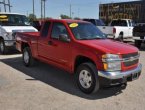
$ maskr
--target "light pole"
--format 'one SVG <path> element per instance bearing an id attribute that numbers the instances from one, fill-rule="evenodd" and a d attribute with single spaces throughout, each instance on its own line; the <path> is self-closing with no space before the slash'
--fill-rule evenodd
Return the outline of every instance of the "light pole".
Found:
<path id="1" fill-rule="evenodd" d="M 42 13 L 43 9 L 42 4 L 42 0 L 41 1 L 41 20 L 43 17 L 43 11 Z"/>
<path id="2" fill-rule="evenodd" d="M 11 12 L 11 8 L 12 6 L 10 4 L 10 0 L 8 0 L 9 10 L 9 12 Z"/>
<path id="3" fill-rule="evenodd" d="M 70 3 L 70 19 L 72 16 L 71 7 L 72 7 Z"/>
<path id="4" fill-rule="evenodd" d="M 71 0 L 70 1 L 70 8 L 69 6 L 70 10 L 69 8 L 70 12 L 70 19 L 72 16 L 72 7 Z"/>
<path id="5" fill-rule="evenodd" d="M 5 0 L 3 0 L 4 7 L 5 13 L 6 11 L 6 5 Z"/>
<path id="6" fill-rule="evenodd" d="M 35 5 L 34 0 L 33 1 L 33 19 L 34 21 L 35 9 Z"/>
<path id="7" fill-rule="evenodd" d="M 46 1 L 48 0 L 43 0 L 44 4 L 44 20 L 45 18 L 46 12 L 45 14 L 46 10 Z"/>

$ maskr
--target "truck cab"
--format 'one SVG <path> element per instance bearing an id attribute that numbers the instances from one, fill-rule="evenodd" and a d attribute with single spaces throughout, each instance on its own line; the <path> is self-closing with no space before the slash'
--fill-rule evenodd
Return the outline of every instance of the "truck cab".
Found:
<path id="1" fill-rule="evenodd" d="M 15 45 L 15 38 L 16 32 L 35 32 L 38 30 L 36 29 L 32 26 L 30 24 L 26 16 L 24 15 L 19 14 L 15 13 L 0 13 L 0 50 L 1 54 L 7 53 L 6 52 L 9 47 L 14 47 Z"/>

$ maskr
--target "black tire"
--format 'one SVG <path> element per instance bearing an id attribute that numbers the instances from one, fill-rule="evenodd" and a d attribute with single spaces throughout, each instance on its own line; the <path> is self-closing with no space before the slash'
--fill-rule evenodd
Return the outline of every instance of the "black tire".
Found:
<path id="1" fill-rule="evenodd" d="M 94 93 L 96 93 L 99 89 L 99 82 L 98 73 L 97 69 L 95 65 L 89 62 L 85 63 L 84 63 L 80 65 L 77 69 L 76 74 L 76 80 L 77 84 L 81 91 L 87 94 Z M 83 79 L 82 77 L 83 75 Z"/>
<path id="2" fill-rule="evenodd" d="M 4 40 L 2 38 L 0 41 L 0 52 L 1 54 L 5 54 L 6 52 L 6 47 L 4 43 Z"/>
<path id="3" fill-rule="evenodd" d="M 140 40 L 135 40 L 135 46 L 139 49 L 140 49 L 142 41 Z"/>
<path id="4" fill-rule="evenodd" d="M 144 39 L 144 36 L 140 36 L 140 39 Z"/>
<path id="5" fill-rule="evenodd" d="M 23 62 L 25 66 L 30 67 L 28 66 L 33 66 L 34 62 L 34 59 L 32 55 L 31 50 L 29 47 L 25 47 L 23 51 Z"/>
<path id="6" fill-rule="evenodd" d="M 123 35 L 121 33 L 118 38 L 119 41 L 122 42 L 123 42 Z"/>

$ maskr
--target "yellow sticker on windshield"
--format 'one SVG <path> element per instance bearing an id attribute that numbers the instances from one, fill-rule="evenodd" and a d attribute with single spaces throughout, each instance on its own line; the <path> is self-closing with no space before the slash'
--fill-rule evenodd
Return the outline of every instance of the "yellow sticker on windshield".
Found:
<path id="1" fill-rule="evenodd" d="M 8 19 L 0 19 L 0 21 L 8 21 Z"/>
<path id="2" fill-rule="evenodd" d="M 72 23 L 68 26 L 72 28 L 78 27 L 78 23 Z"/>
<path id="3" fill-rule="evenodd" d="M 8 17 L 5 15 L 0 15 L 0 21 L 8 21 Z"/>
<path id="4" fill-rule="evenodd" d="M 0 15 L 0 19 L 6 19 L 8 17 L 5 15 Z"/>

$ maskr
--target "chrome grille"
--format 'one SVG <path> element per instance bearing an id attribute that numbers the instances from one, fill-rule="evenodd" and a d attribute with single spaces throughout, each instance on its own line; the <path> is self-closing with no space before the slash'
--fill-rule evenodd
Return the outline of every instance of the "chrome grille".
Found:
<path id="1" fill-rule="evenodd" d="M 133 53 L 122 55 L 123 61 L 124 66 L 127 67 L 132 66 L 138 63 L 139 61 L 139 56 L 138 52 L 134 53 Z"/>

